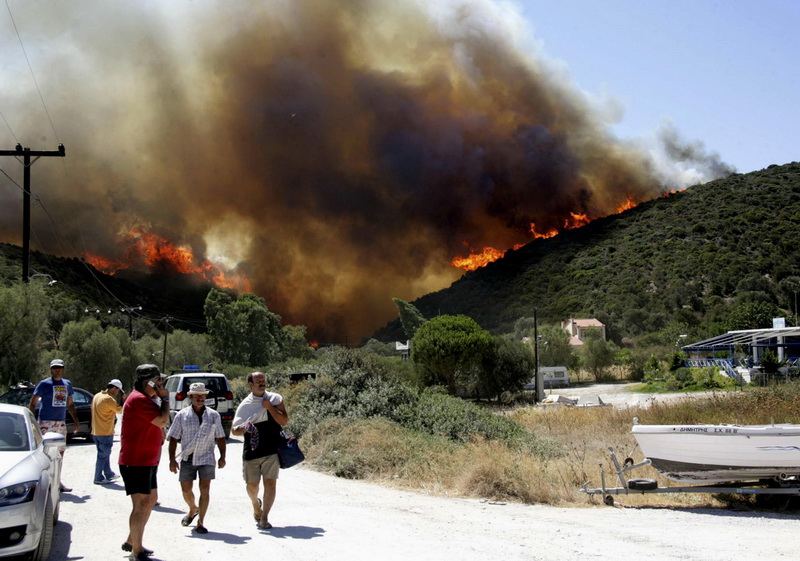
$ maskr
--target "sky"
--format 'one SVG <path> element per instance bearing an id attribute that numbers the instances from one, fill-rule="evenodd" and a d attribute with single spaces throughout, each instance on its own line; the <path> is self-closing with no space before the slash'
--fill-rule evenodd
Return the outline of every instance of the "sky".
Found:
<path id="1" fill-rule="evenodd" d="M 798 9 L 791 1 L 584 1 L 413 0 L 365 2 L 361 0 L 141 0 L 136 2 L 3 0 L 0 11 L 0 150 L 20 143 L 35 150 L 53 150 L 63 142 L 68 157 L 40 159 L 33 167 L 32 248 L 51 254 L 82 257 L 102 271 L 144 270 L 165 277 L 177 273 L 216 278 L 219 284 L 258 294 L 286 323 L 306 325 L 313 338 L 328 342 L 357 341 L 398 316 L 392 297 L 410 301 L 451 284 L 469 268 L 519 246 L 678 189 L 725 176 L 798 160 Z M 0 157 L 0 241 L 20 244 L 20 163 Z"/>
<path id="2" fill-rule="evenodd" d="M 606 0 L 601 2 L 574 0 L 548 2 L 527 0 L 520 3 L 533 40 L 549 58 L 558 60 L 580 88 L 599 102 L 618 106 L 618 121 L 610 128 L 621 137 L 646 139 L 665 122 L 671 122 L 687 142 L 699 142 L 742 173 L 800 160 L 800 3 L 790 0 Z"/>

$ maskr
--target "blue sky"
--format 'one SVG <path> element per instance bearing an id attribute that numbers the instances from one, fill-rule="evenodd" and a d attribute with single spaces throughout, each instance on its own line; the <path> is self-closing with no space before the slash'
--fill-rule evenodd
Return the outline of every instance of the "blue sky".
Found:
<path id="1" fill-rule="evenodd" d="M 561 0 L 557 2 L 524 0 L 518 2 L 535 41 L 548 58 L 560 60 L 579 88 L 596 99 L 614 99 L 622 109 L 621 119 L 610 128 L 621 138 L 647 137 L 666 120 L 671 120 L 685 142 L 702 141 L 708 152 L 717 152 L 724 161 L 743 173 L 778 164 L 800 161 L 800 17 L 800 2 L 785 0 L 602 0 Z"/>

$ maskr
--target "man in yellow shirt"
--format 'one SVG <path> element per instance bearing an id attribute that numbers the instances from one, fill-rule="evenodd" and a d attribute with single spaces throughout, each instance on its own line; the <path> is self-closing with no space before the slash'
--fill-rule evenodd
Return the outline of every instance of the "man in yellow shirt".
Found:
<path id="1" fill-rule="evenodd" d="M 94 397 L 92 403 L 92 435 L 97 448 L 97 455 L 94 480 L 94 484 L 106 484 L 115 481 L 119 476 L 111 470 L 110 460 L 115 430 L 116 415 L 122 412 L 121 404 L 124 400 L 125 395 L 122 384 L 119 379 L 113 379 L 108 384 L 107 389 L 98 392 Z"/>

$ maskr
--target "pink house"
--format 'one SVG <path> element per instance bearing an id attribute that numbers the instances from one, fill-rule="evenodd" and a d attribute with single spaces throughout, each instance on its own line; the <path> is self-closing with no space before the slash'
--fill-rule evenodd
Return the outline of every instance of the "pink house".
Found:
<path id="1" fill-rule="evenodd" d="M 600 329 L 601 331 L 603 340 L 606 340 L 606 332 L 605 325 L 596 319 L 575 319 L 571 318 L 567 321 L 562 321 L 561 326 L 570 335 L 570 345 L 579 346 L 584 344 L 584 332 L 589 329 Z"/>

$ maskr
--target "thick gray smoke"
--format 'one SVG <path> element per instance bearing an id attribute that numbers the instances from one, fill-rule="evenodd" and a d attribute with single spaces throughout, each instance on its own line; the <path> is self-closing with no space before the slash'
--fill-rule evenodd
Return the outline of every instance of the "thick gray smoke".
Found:
<path id="1" fill-rule="evenodd" d="M 630 200 L 638 203 L 671 188 L 646 152 L 611 137 L 578 90 L 551 77 L 542 61 L 519 48 L 522 27 L 518 14 L 489 0 L 411 0 L 394 2 L 309 0 L 210 2 L 9 2 L 48 110 L 46 117 L 10 22 L 0 18 L 4 38 L 2 76 L 7 85 L 0 107 L 15 136 L 0 129 L 0 142 L 50 150 L 64 142 L 68 157 L 35 163 L 34 188 L 57 223 L 59 241 L 44 212 L 34 212 L 37 248 L 56 253 L 82 252 L 120 262 L 130 258 L 134 227 L 190 249 L 198 265 L 207 259 L 225 270 L 247 274 L 252 287 L 286 323 L 305 324 L 321 340 L 354 341 L 396 316 L 392 296 L 410 300 L 451 283 L 461 272 L 450 261 L 488 246 L 502 250 L 533 240 L 533 233 L 562 228 L 572 212 L 593 217 L 607 215 Z M 19 191 L 6 182 L 1 185 L 0 237 L 18 243 Z"/>

